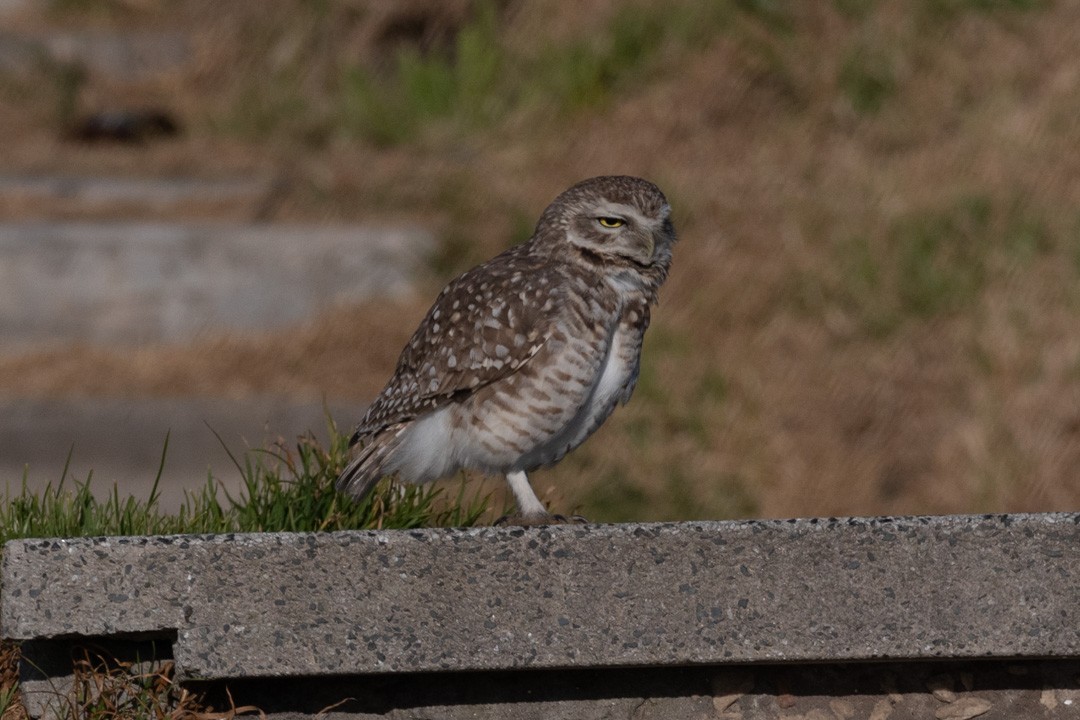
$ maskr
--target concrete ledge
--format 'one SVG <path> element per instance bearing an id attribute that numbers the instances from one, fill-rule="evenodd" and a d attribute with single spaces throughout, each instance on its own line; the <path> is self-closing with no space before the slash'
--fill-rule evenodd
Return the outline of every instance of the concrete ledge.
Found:
<path id="1" fill-rule="evenodd" d="M 52 63 L 84 67 L 95 76 L 115 82 L 126 83 L 145 82 L 166 74 L 182 72 L 191 61 L 193 55 L 190 39 L 181 33 L 171 32 L 86 30 L 88 31 L 0 32 L 0 48 L 7 51 L 0 54 L 0 70 L 16 73 L 26 73 L 42 56 Z"/>
<path id="2" fill-rule="evenodd" d="M 175 639 L 172 655 L 185 678 L 235 678 L 447 671 L 674 666 L 775 662 L 826 662 L 944 658 L 1076 658 L 1080 653 L 1080 514 L 883 518 L 368 532 L 10 541 L 4 548 L 1 620 L 4 636 L 17 639 L 144 636 Z"/>
<path id="3" fill-rule="evenodd" d="M 55 487 L 66 467 L 70 478 L 83 481 L 93 472 L 92 491 L 109 494 L 114 482 L 121 495 L 147 499 L 160 462 L 166 433 L 170 439 L 159 489 L 161 507 L 174 513 L 182 505 L 185 491 L 194 491 L 206 485 L 209 471 L 233 494 L 241 489 L 242 479 L 222 445 L 238 455 L 248 448 L 261 448 L 278 437 L 290 439 L 310 432 L 322 442 L 327 442 L 327 412 L 344 428 L 363 414 L 364 406 L 293 401 L 273 396 L 254 396 L 240 400 L 213 398 L 30 398 L 0 399 L 0 492 L 17 495 L 25 472 L 28 488 L 40 492 L 49 482 Z"/>
<path id="4" fill-rule="evenodd" d="M 266 178 L 225 178 L 165 177 L 0 175 L 0 213 L 7 218 L 111 218 L 122 217 L 126 220 L 137 218 L 160 221 L 164 217 L 180 218 L 207 217 L 249 220 L 257 217 L 262 209 L 272 199 L 275 184 Z"/>
<path id="5" fill-rule="evenodd" d="M 0 224 L 0 340 L 9 348 L 18 343 L 83 341 L 105 343 L 174 342 L 208 331 L 265 329 L 303 320 L 336 303 L 409 292 L 434 246 L 432 235 L 418 228 L 399 227 L 214 224 L 27 222 Z"/>

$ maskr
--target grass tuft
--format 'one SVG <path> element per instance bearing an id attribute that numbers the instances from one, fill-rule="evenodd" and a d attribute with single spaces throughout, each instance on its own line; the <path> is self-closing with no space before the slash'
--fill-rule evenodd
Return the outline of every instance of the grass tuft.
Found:
<path id="1" fill-rule="evenodd" d="M 187 494 L 177 513 L 166 512 L 160 508 L 159 484 L 168 449 L 167 437 L 155 481 L 147 498 L 122 497 L 116 487 L 102 500 L 91 492 L 92 474 L 84 481 L 68 480 L 67 468 L 57 485 L 48 484 L 40 493 L 29 490 L 24 476 L 21 491 L 0 504 L 0 542 L 16 538 L 247 532 L 306 532 L 377 528 L 402 529 L 432 526 L 467 526 L 475 524 L 488 508 L 488 495 L 466 495 L 464 479 L 455 495 L 448 495 L 444 487 L 403 485 L 391 479 L 384 480 L 367 498 L 358 502 L 336 491 L 333 484 L 347 457 L 347 438 L 330 425 L 330 440 L 325 447 L 312 437 L 301 437 L 292 448 L 281 442 L 268 449 L 249 451 L 239 458 L 229 452 L 244 481 L 235 498 L 212 475 L 201 489 Z"/>
<path id="2" fill-rule="evenodd" d="M 147 498 L 121 497 L 116 485 L 103 500 L 91 493 L 92 473 L 83 481 L 69 480 L 70 451 L 61 480 L 38 493 L 29 490 L 24 473 L 21 491 L 0 504 L 0 542 L 18 538 L 250 532 L 305 532 L 362 529 L 403 529 L 432 526 L 472 526 L 487 512 L 490 496 L 478 493 L 467 496 L 464 478 L 453 495 L 440 486 L 406 486 L 386 478 L 366 499 L 358 502 L 336 491 L 333 483 L 348 459 L 348 438 L 329 422 L 329 442 L 324 446 L 310 436 L 302 437 L 291 447 L 282 442 L 264 450 L 252 450 L 239 457 L 225 448 L 244 481 L 235 498 L 212 475 L 200 490 L 187 494 L 177 513 L 168 513 L 159 508 L 159 486 L 170 443 L 166 436 L 154 482 Z M 206 718 L 200 699 L 173 682 L 171 661 L 150 664 L 119 661 L 104 653 L 86 653 L 74 662 L 74 691 L 56 699 L 62 708 L 59 716 L 83 719 Z M 13 643 L 0 644 L 0 715 L 6 720 L 23 717 L 18 699 L 18 646 Z M 230 717 L 256 708 L 233 708 L 215 717 Z"/>
<path id="3" fill-rule="evenodd" d="M 140 662 L 119 661 L 105 653 L 92 652 L 84 647 L 73 663 L 73 687 L 68 695 L 57 698 L 61 715 L 73 718 L 129 720 L 141 720 L 145 718 L 192 718 L 203 717 L 200 699 L 174 682 L 174 666 L 172 660 Z M 250 711 L 256 708 L 234 708 L 235 713 Z"/>

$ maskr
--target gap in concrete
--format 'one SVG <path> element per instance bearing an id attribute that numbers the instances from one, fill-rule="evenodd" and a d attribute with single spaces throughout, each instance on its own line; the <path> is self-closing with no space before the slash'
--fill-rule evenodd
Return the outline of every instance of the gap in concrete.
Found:
<path id="1" fill-rule="evenodd" d="M 987 705 L 984 720 L 1053 717 L 1049 702 L 1069 718 L 1078 710 L 1072 699 L 1080 695 L 1080 661 L 1002 661 L 791 665 L 766 665 L 567 670 L 526 670 L 486 673 L 417 673 L 389 677 L 340 677 L 235 681 L 187 684 L 194 692 L 203 692 L 215 709 L 229 708 L 229 694 L 236 705 L 256 705 L 274 720 L 298 720 L 309 717 L 374 720 L 378 718 L 415 719 L 513 718 L 517 720 L 590 720 L 594 718 L 630 717 L 640 720 L 686 720 L 694 718 L 894 718 L 973 717 L 962 710 Z M 955 714 L 936 714 L 952 704 Z"/>
<path id="2" fill-rule="evenodd" d="M 81 638 L 76 641 L 61 639 L 30 640 L 21 644 L 21 651 L 25 656 L 34 658 L 33 664 L 23 663 L 20 669 L 20 681 L 25 687 L 34 689 L 24 701 L 28 711 L 32 717 L 68 717 L 74 714 L 70 708 L 76 663 L 87 662 L 91 668 L 117 668 L 123 663 L 131 674 L 157 672 L 165 662 L 173 661 L 172 646 L 177 633 L 167 631 L 163 633 L 141 633 L 126 637 L 117 636 L 94 638 Z"/>

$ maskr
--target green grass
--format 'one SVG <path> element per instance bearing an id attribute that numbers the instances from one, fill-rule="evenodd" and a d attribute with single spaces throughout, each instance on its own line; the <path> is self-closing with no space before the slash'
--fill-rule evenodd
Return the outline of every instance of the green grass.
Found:
<path id="1" fill-rule="evenodd" d="M 876 4 L 876 0 L 834 0 L 834 4 L 839 11 L 845 15 L 851 18 L 860 20 L 870 14 Z"/>
<path id="2" fill-rule="evenodd" d="M 1029 265 L 1038 257 L 1057 252 L 1068 254 L 1067 239 L 1050 228 L 1042 211 L 1019 199 L 997 200 L 985 194 L 968 194 L 940 207 L 910 212 L 898 218 L 877 233 L 855 235 L 837 243 L 833 252 L 839 279 L 821 284 L 816 278 L 798 277 L 795 291 L 808 309 L 821 311 L 822 304 L 815 298 L 836 302 L 856 318 L 872 336 L 887 336 L 908 320 L 918 321 L 964 312 L 975 305 L 992 279 Z"/>
<path id="3" fill-rule="evenodd" d="M 685 521 L 753 517 L 760 512 L 760 504 L 753 490 L 743 478 L 728 472 L 713 479 L 704 487 L 695 481 L 693 467 L 685 470 L 673 465 L 656 478 L 658 487 L 647 489 L 627 478 L 632 475 L 622 466 L 605 473 L 603 482 L 594 484 L 582 498 L 591 522 L 638 522 L 643 515 L 653 514 L 657 520 Z"/>
<path id="4" fill-rule="evenodd" d="M 644 490 L 636 484 L 626 480 L 626 473 L 620 469 L 606 474 L 603 481 L 593 485 L 583 498 L 586 506 L 596 509 L 590 511 L 590 520 L 596 522 L 629 522 L 641 517 L 652 505 L 652 500 Z"/>
<path id="5" fill-rule="evenodd" d="M 949 19 L 967 12 L 986 13 L 1017 11 L 1029 11 L 1043 9 L 1049 4 L 1050 0 L 924 0 L 924 6 L 929 15 L 934 18 Z"/>
<path id="6" fill-rule="evenodd" d="M 329 423 L 329 442 L 324 446 L 308 435 L 291 447 L 281 445 L 248 452 L 241 457 L 229 454 L 242 478 L 242 487 L 235 497 L 224 490 L 220 482 L 209 476 L 204 487 L 188 494 L 176 513 L 161 510 L 159 488 L 168 453 L 167 436 L 153 485 L 146 499 L 121 495 L 116 485 L 103 499 L 92 493 L 92 474 L 82 481 L 69 478 L 70 453 L 61 480 L 38 493 L 29 489 L 24 476 L 20 492 L 0 502 L 0 541 L 23 538 L 292 531 L 303 532 L 377 528 L 388 529 L 473 525 L 487 512 L 490 498 L 479 493 L 467 496 L 463 478 L 455 494 L 436 486 L 404 486 L 386 478 L 364 501 L 355 501 L 336 491 L 333 483 L 347 459 L 347 438 Z M 153 663 L 149 666 L 118 661 L 103 653 L 88 653 L 74 664 L 74 686 L 70 693 L 57 695 L 62 717 L 100 719 L 163 717 L 202 717 L 201 698 L 192 695 L 173 681 L 172 662 Z M 18 684 L 13 682 L 0 689 L 0 713 L 16 702 Z M 14 668 L 19 650 L 8 643 L 0 654 L 2 661 Z"/>
<path id="7" fill-rule="evenodd" d="M 390 75 L 382 76 L 363 66 L 355 66 L 346 70 L 342 83 L 341 100 L 345 125 L 356 135 L 363 136 L 379 145 L 394 145 L 413 139 L 420 128 L 429 121 L 455 116 L 468 123 L 483 124 L 503 106 L 496 92 L 496 80 L 508 57 L 497 36 L 497 18 L 494 4 L 487 2 L 479 4 L 471 21 L 457 33 L 451 51 L 422 54 L 419 49 L 409 46 L 398 49 Z"/>
<path id="8" fill-rule="evenodd" d="M 557 115 L 600 106 L 656 66 L 665 48 L 700 48 L 727 22 L 735 5 L 694 0 L 670 7 L 629 4 L 617 10 L 607 27 L 590 28 L 580 38 L 548 44 L 532 57 L 506 47 L 499 37 L 498 14 L 492 2 L 477 3 L 473 18 L 458 32 L 450 49 L 425 53 L 411 46 L 398 49 L 389 72 L 379 72 L 362 65 L 347 68 L 341 81 L 341 106 L 345 125 L 351 133 L 383 146 L 411 142 L 424 127 L 438 121 L 453 122 L 466 129 L 487 127 L 510 111 L 523 109 Z M 749 3 L 745 13 L 775 15 L 760 8 L 773 3 Z"/>
<path id="9" fill-rule="evenodd" d="M 378 528 L 413 528 L 431 526 L 466 526 L 475 524 L 487 509 L 487 496 L 466 496 L 464 479 L 453 496 L 442 487 L 401 485 L 387 478 L 365 500 L 357 502 L 334 490 L 334 480 L 346 461 L 347 439 L 330 426 L 330 440 L 325 447 L 309 436 L 302 438 L 293 446 L 251 451 L 238 458 L 230 454 L 242 479 L 242 487 L 234 498 L 213 476 L 197 491 L 187 493 L 177 512 L 165 512 L 160 506 L 159 482 L 167 459 L 168 443 L 166 439 L 154 484 L 146 499 L 121 495 L 115 485 L 103 499 L 92 492 L 92 474 L 82 481 L 69 479 L 66 467 L 63 478 L 38 493 L 29 489 L 24 476 L 21 491 L 0 503 L 0 542 L 15 538 L 284 531 L 299 532 Z"/>
<path id="10" fill-rule="evenodd" d="M 6 688 L 0 689 L 0 716 L 8 712 L 9 708 L 14 707 L 18 690 L 17 684 Z"/>
<path id="11" fill-rule="evenodd" d="M 787 32 L 791 30 L 792 24 L 790 9 L 793 4 L 790 0 L 735 0 L 735 5 L 745 13 L 761 20 L 764 24 L 772 29 Z"/>
<path id="12" fill-rule="evenodd" d="M 72 688 L 66 696 L 58 694 L 52 705 L 55 712 L 62 717 L 78 718 L 90 720 L 182 717 L 199 712 L 196 698 L 173 682 L 174 667 L 172 661 L 157 661 L 137 662 L 119 661 L 105 653 L 82 648 L 82 657 L 76 656 L 73 662 Z"/>
<path id="13" fill-rule="evenodd" d="M 944 312 L 957 311 L 972 301 L 981 289 L 985 278 L 985 262 L 989 231 L 991 204 L 984 196 L 963 199 L 944 212 L 907 218 L 896 224 L 890 234 L 889 243 L 895 250 L 895 259 L 898 272 L 897 294 L 903 313 L 925 318 Z"/>
<path id="14" fill-rule="evenodd" d="M 604 37 L 586 37 L 569 46 L 550 46 L 536 64 L 533 75 L 538 81 L 538 90 L 543 97 L 553 99 L 563 111 L 594 107 L 607 101 L 630 76 L 641 71 L 657 53 L 665 39 L 666 29 L 663 17 L 655 10 L 630 5 L 623 8 L 615 15 Z"/>
<path id="15" fill-rule="evenodd" d="M 605 23 L 585 24 L 570 38 L 536 40 L 524 48 L 515 43 L 511 17 L 496 0 L 474 0 L 469 18 L 444 45 L 423 48 L 419 40 L 375 50 L 375 56 L 352 61 L 347 54 L 324 56 L 323 39 L 356 19 L 342 9 L 331 13 L 325 3 L 312 3 L 293 22 L 306 40 L 294 62 L 258 78 L 235 97 L 231 110 L 210 124 L 228 132 L 263 137 L 284 133 L 312 147 L 321 147 L 336 135 L 364 139 L 381 147 L 413 143 L 436 124 L 453 137 L 474 130 L 487 130 L 508 116 L 532 115 L 547 123 L 560 116 L 599 108 L 674 71 L 688 54 L 699 51 L 723 33 L 765 63 L 778 86 L 796 86 L 778 48 L 797 35 L 797 5 L 789 0 L 685 0 L 668 4 L 636 2 L 620 4 Z M 836 85 L 859 114 L 874 114 L 900 90 L 894 60 L 880 50 L 880 36 L 851 51 L 841 63 Z M 1044 8 L 1050 0 L 922 0 L 918 32 L 934 31 L 960 16 Z M 875 0 L 833 0 L 841 12 L 862 25 L 874 14 Z M 259 53 L 273 53 L 284 41 L 273 33 L 242 38 Z"/>
<path id="16" fill-rule="evenodd" d="M 620 5 L 604 24 L 583 26 L 574 37 L 538 42 L 527 50 L 515 46 L 506 15 L 493 0 L 476 0 L 469 19 L 444 47 L 424 48 L 407 42 L 376 61 L 336 63 L 318 83 L 302 83 L 295 69 L 278 71 L 272 82 L 254 84 L 238 101 L 229 128 L 262 136 L 282 130 L 317 146 L 339 132 L 386 147 L 414 142 L 436 124 L 453 134 L 489 128 L 509 115 L 536 113 L 546 119 L 602 107 L 628 92 L 635 92 L 674 67 L 689 53 L 701 50 L 720 34 L 728 34 L 749 52 L 759 54 L 781 81 L 787 74 L 775 48 L 795 33 L 794 5 L 786 0 L 686 0 L 668 5 L 636 2 Z M 860 115 L 875 115 L 900 89 L 894 60 L 875 41 L 853 48 L 841 62 L 836 86 Z M 1042 8 L 1047 0 L 924 0 L 922 7 L 928 28 L 964 14 Z M 835 0 L 840 10 L 861 24 L 872 12 L 874 0 Z M 336 14 L 314 12 L 309 20 L 314 38 L 324 24 L 341 21 Z M 330 94 L 318 101 L 306 99 L 315 86 Z"/>
<path id="17" fill-rule="evenodd" d="M 839 86 L 855 111 L 860 114 L 873 114 L 879 111 L 887 100 L 895 93 L 897 84 L 892 64 L 888 57 L 879 51 L 860 46 L 850 53 L 842 65 L 838 80 Z"/>

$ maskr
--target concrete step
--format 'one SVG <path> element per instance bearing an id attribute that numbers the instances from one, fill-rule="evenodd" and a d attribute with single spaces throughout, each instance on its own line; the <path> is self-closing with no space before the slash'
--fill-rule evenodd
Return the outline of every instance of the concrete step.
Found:
<path id="1" fill-rule="evenodd" d="M 29 222 L 0 224 L 0 345 L 7 351 L 35 343 L 80 342 L 125 344 L 185 341 L 202 332 L 261 330 L 297 322 L 335 304 L 407 292 L 423 272 L 434 245 L 432 234 L 415 227 L 336 226 L 332 227 L 230 224 Z"/>
<path id="2" fill-rule="evenodd" d="M 271 179 L 247 178 L 204 179 L 188 177 L 154 178 L 23 175 L 0 175 L 0 216 L 9 219 L 103 219 L 114 218 L 155 220 L 211 217 L 217 220 L 251 221 L 261 216 L 272 199 L 276 185 Z"/>
<path id="3" fill-rule="evenodd" d="M 521 718 L 525 719 L 863 717 L 953 718 L 1035 718 L 1075 695 L 1080 643 L 1075 616 L 1080 598 L 1080 515 L 1062 513 L 1029 515 L 818 519 L 320 533 L 28 540 L 4 545 L 0 626 L 5 637 L 23 640 L 22 689 L 33 717 L 40 716 L 70 682 L 72 648 L 134 638 L 157 641 L 156 656 L 172 658 L 180 679 L 227 680 L 237 704 L 254 703 L 276 720 L 327 717 L 318 710 L 333 705 L 335 718 Z M 335 695 L 312 697 L 331 680 Z M 127 661 L 155 656 L 136 647 Z M 264 680 L 257 689 L 236 680 Z"/>
<path id="4" fill-rule="evenodd" d="M 238 400 L 195 398 L 119 400 L 101 399 L 25 399 L 0 401 L 0 491 L 18 492 L 25 471 L 28 486 L 38 490 L 61 480 L 68 451 L 72 451 L 68 480 L 85 481 L 92 469 L 94 493 L 103 496 L 116 483 L 121 494 L 145 499 L 150 492 L 168 432 L 168 450 L 160 487 L 162 507 L 171 511 L 179 507 L 185 491 L 204 486 L 210 471 L 231 490 L 240 488 L 241 478 L 214 432 L 221 436 L 229 450 L 240 459 L 247 448 L 260 448 L 280 436 L 291 446 L 299 436 L 310 432 L 323 442 L 326 438 L 326 411 L 346 429 L 362 415 L 362 407 L 336 404 L 325 408 L 321 403 L 302 403 L 271 397 Z"/>
<path id="5" fill-rule="evenodd" d="M 138 30 L 113 31 L 107 30 L 44 30 L 0 30 L 0 71 L 22 77 L 38 71 L 42 63 L 54 66 L 76 66 L 85 70 L 90 78 L 120 84 L 141 83 L 185 70 L 194 58 L 190 39 L 182 33 Z"/>

